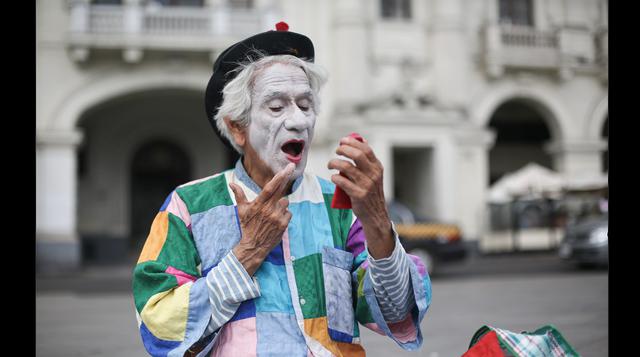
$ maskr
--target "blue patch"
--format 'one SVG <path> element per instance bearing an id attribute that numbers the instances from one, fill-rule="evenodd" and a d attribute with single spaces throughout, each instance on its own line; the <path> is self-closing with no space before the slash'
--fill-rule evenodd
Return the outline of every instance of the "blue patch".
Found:
<path id="1" fill-rule="evenodd" d="M 328 333 L 332 340 L 340 342 L 351 343 L 352 341 L 352 336 L 348 334 L 328 328 Z"/>
<path id="2" fill-rule="evenodd" d="M 335 184 L 332 182 L 324 179 L 320 177 L 316 177 L 320 185 L 322 193 L 325 194 L 333 194 L 335 191 Z"/>
<path id="3" fill-rule="evenodd" d="M 172 191 L 167 197 L 164 202 L 159 211 L 161 212 L 165 211 L 169 204 L 174 191 Z"/>
<path id="4" fill-rule="evenodd" d="M 313 203 L 308 201 L 289 203 L 289 211 L 293 214 L 288 227 L 290 254 L 296 258 L 301 258 L 313 254 L 322 252 L 323 247 L 328 246 L 333 247 L 333 237 L 327 211 L 324 203 Z"/>
<path id="5" fill-rule="evenodd" d="M 258 312 L 256 316 L 256 328 L 258 337 L 257 341 L 256 350 L 258 356 L 292 356 L 307 357 L 307 348 L 305 340 L 296 321 L 295 315 L 280 313 L 268 313 Z"/>
<path id="6" fill-rule="evenodd" d="M 279 312 L 283 313 L 294 314 L 286 271 L 284 265 L 277 265 L 264 261 L 254 275 L 258 282 L 261 296 L 254 299 L 257 312 Z"/>
<path id="7" fill-rule="evenodd" d="M 174 349 L 180 345 L 180 341 L 169 341 L 160 339 L 156 337 L 151 333 L 143 322 L 140 326 L 140 331 L 143 343 L 148 353 L 154 356 L 167 356 L 170 351 Z"/>
<path id="8" fill-rule="evenodd" d="M 240 239 L 240 230 L 238 229 L 235 206 L 217 206 L 206 211 L 192 215 L 192 221 L 191 228 L 194 239 L 203 267 L 208 267 L 221 261 L 236 244 Z"/>
<path id="9" fill-rule="evenodd" d="M 254 301 L 254 299 L 250 299 L 242 302 L 234 315 L 229 321 L 235 321 L 244 319 L 256 316 L 256 307 Z"/>
<path id="10" fill-rule="evenodd" d="M 277 245 L 274 249 L 271 250 L 265 260 L 275 265 L 284 265 L 284 258 L 283 254 L 282 241 L 281 243 Z"/>

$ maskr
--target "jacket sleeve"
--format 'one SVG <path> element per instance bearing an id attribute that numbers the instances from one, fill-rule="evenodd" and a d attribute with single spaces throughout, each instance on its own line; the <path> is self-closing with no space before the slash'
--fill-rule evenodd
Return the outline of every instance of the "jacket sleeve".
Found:
<path id="1" fill-rule="evenodd" d="M 401 347 L 406 350 L 416 350 L 422 345 L 423 338 L 421 333 L 420 324 L 431 302 L 431 283 L 423 263 L 417 257 L 407 254 L 399 246 L 399 241 L 396 234 L 396 247 L 394 254 L 405 255 L 409 258 L 406 266 L 408 266 L 409 282 L 406 287 L 400 287 L 409 291 L 413 294 L 405 303 L 414 305 L 408 312 L 403 311 L 404 317 L 392 320 L 396 322 L 386 321 L 384 315 L 390 316 L 386 311 L 383 315 L 383 310 L 389 310 L 390 306 L 387 301 L 382 301 L 383 294 L 379 292 L 377 297 L 371 274 L 370 263 L 363 229 L 359 220 L 355 219 L 350 228 L 347 238 L 346 247 L 354 256 L 352 275 L 354 290 L 356 319 L 366 327 L 380 334 L 390 337 Z M 396 286 L 388 283 L 384 286 Z M 400 310 L 396 309 L 396 313 Z"/>
<path id="2" fill-rule="evenodd" d="M 220 327 L 232 317 L 243 300 L 259 296 L 259 292 L 251 279 L 231 252 L 203 277 L 201 270 L 201 263 L 191 231 L 191 218 L 181 198 L 175 190 L 169 196 L 156 216 L 152 224 L 151 229 L 133 273 L 133 292 L 136 311 L 142 341 L 148 353 L 154 356 L 183 356 L 187 350 L 209 350 Z"/>

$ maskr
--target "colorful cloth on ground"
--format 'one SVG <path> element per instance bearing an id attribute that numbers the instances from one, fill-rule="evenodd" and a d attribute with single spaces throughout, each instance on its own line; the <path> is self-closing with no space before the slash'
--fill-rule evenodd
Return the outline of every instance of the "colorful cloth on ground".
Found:
<path id="1" fill-rule="evenodd" d="M 525 357 L 558 357 L 565 356 L 578 357 L 580 356 L 553 325 L 546 325 L 532 332 L 525 331 L 521 333 L 517 333 L 485 325 L 478 330 L 474 335 L 471 341 L 468 352 L 463 355 L 464 357 L 485 356 L 495 356 L 496 344 L 502 353 L 501 356 Z M 494 354 L 483 354 L 489 349 Z M 492 349 L 490 345 L 494 345 Z"/>
<path id="2" fill-rule="evenodd" d="M 419 325 L 431 303 L 431 284 L 425 268 L 418 258 L 411 256 L 408 266 L 414 308 L 399 321 L 387 322 L 376 297 L 362 228 L 351 210 L 332 209 L 330 205 L 335 187 L 332 183 L 306 173 L 295 181 L 289 199 L 292 218 L 280 244 L 270 253 L 253 277 L 249 277 L 231 252 L 241 235 L 234 196 L 227 183 L 233 182 L 240 186 L 250 201 L 261 191 L 238 164 L 236 169 L 183 185 L 170 194 L 158 213 L 134 271 L 133 283 L 134 297 L 142 340 L 149 354 L 161 356 L 181 356 L 196 343 L 207 346 L 199 355 L 306 355 L 310 352 L 319 356 L 362 355 L 364 351 L 359 343 L 359 323 L 381 334 L 390 336 L 401 348 L 415 350 L 423 343 Z"/>

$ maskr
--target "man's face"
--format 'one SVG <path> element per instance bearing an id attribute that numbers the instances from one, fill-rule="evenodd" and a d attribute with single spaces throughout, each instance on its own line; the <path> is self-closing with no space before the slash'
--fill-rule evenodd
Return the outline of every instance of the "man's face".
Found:
<path id="1" fill-rule="evenodd" d="M 282 170 L 288 164 L 292 162 L 296 165 L 292 178 L 300 176 L 305 169 L 308 152 L 313 135 L 316 117 L 313 107 L 312 98 L 312 93 L 307 76 L 302 69 L 294 65 L 275 63 L 260 70 L 256 75 L 252 95 L 252 107 L 250 113 L 251 122 L 248 128 L 248 142 L 251 148 L 274 174 Z"/>

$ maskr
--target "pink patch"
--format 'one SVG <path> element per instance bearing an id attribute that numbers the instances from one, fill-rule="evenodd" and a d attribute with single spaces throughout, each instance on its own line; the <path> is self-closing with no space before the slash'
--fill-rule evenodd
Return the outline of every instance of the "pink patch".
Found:
<path id="1" fill-rule="evenodd" d="M 283 253 L 285 260 L 290 261 L 291 254 L 290 251 L 289 241 L 288 232 L 288 227 L 284 232 L 282 237 Z"/>
<path id="2" fill-rule="evenodd" d="M 210 356 L 214 357 L 221 356 L 257 356 L 257 343 L 256 318 L 254 317 L 235 321 L 225 324 L 221 330 Z"/>
<path id="3" fill-rule="evenodd" d="M 413 325 L 413 321 L 410 313 L 404 320 L 399 322 L 393 323 L 388 323 L 388 327 L 395 338 L 402 343 L 416 340 L 417 336 L 417 331 Z M 381 335 L 386 335 L 379 327 L 376 323 L 368 323 L 364 325 L 371 330 Z"/>
<path id="4" fill-rule="evenodd" d="M 406 318 L 402 321 L 388 324 L 390 330 L 394 336 L 397 340 L 403 343 L 416 340 L 417 336 L 417 331 L 413 323 L 413 319 L 409 313 Z"/>
<path id="5" fill-rule="evenodd" d="M 196 280 L 197 279 L 193 276 L 179 270 L 172 267 L 168 267 L 165 272 L 166 273 L 170 274 L 175 276 L 177 280 L 179 286 L 191 281 L 191 282 Z"/>
<path id="6" fill-rule="evenodd" d="M 166 211 L 180 218 L 184 223 L 188 228 L 191 224 L 191 218 L 189 213 L 185 204 L 178 194 L 174 191 L 171 198 L 169 205 L 167 206 Z"/>
<path id="7" fill-rule="evenodd" d="M 416 256 L 409 254 L 407 254 L 412 261 L 414 262 L 419 274 L 423 277 L 427 275 L 426 269 L 424 263 Z"/>
<path id="8" fill-rule="evenodd" d="M 375 332 L 379 334 L 384 336 L 385 334 L 378 326 L 376 323 L 366 323 L 365 326 L 366 327 Z"/>

